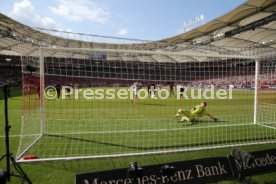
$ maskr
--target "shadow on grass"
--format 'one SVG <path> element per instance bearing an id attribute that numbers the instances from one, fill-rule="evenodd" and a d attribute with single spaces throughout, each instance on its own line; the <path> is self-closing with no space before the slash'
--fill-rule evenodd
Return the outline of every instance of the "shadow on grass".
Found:
<path id="1" fill-rule="evenodd" d="M 204 120 L 206 121 L 202 120 L 200 121 L 196 121 L 191 123 L 190 125 L 194 125 L 208 123 L 212 123 L 214 124 L 219 123 L 223 123 L 228 122 L 230 121 L 217 120 L 219 121 L 212 121 Z"/>
<path id="2" fill-rule="evenodd" d="M 120 144 L 108 142 L 103 142 L 95 140 L 86 139 L 77 137 L 71 137 L 63 135 L 57 135 L 49 134 L 45 134 L 46 136 L 56 138 L 64 138 L 64 139 L 76 141 L 81 142 L 95 143 L 96 144 L 109 146 L 116 147 L 132 149 L 136 149 L 145 151 L 156 150 L 172 149 L 181 148 L 187 148 L 205 146 L 219 144 L 226 144 L 235 143 L 248 142 L 252 141 L 253 138 L 238 139 L 228 140 L 214 141 L 204 142 L 185 144 L 166 145 L 158 146 L 133 146 Z M 267 136 L 265 137 L 257 137 L 253 139 L 256 141 L 260 141 L 264 140 L 275 139 L 276 137 L 276 136 Z"/>
<path id="3" fill-rule="evenodd" d="M 19 97 L 23 96 L 22 95 L 22 88 L 20 87 L 12 87 L 10 91 L 10 96 L 12 97 L 8 99 L 10 100 L 11 99 L 16 100 L 12 98 L 16 97 L 14 98 Z M 4 95 L 2 87 L 0 87 L 0 100 L 4 100 Z"/>
<path id="4" fill-rule="evenodd" d="M 168 106 L 166 104 L 152 103 L 146 103 L 141 105 L 152 106 Z"/>
<path id="5" fill-rule="evenodd" d="M 180 124 L 187 125 L 185 126 L 190 126 L 200 124 L 205 124 L 210 123 L 214 124 L 219 123 L 225 123 L 230 121 L 219 120 L 217 121 L 201 120 L 197 120 L 193 122 L 189 122 L 185 121 L 184 122 L 180 122 L 180 119 L 176 119 L 176 122 Z"/>

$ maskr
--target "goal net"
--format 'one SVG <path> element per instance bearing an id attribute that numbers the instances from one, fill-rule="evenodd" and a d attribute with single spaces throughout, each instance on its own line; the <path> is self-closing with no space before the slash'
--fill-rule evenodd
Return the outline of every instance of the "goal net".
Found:
<path id="1" fill-rule="evenodd" d="M 17 158 L 19 162 L 30 161 L 23 159 L 25 155 L 35 154 L 39 158 L 31 161 L 96 158 L 166 153 L 258 144 L 271 143 L 276 141 L 276 55 L 263 56 L 259 57 L 250 50 L 242 50 L 209 46 L 192 46 L 183 51 L 150 50 L 71 48 L 41 48 L 37 56 L 22 56 L 23 80 L 23 105 L 21 139 Z"/>

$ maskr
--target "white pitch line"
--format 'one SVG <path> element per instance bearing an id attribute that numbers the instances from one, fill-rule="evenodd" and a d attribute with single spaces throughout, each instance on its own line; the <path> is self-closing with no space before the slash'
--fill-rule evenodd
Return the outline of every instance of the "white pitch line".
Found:
<path id="1" fill-rule="evenodd" d="M 85 132 L 71 132 L 67 133 L 61 132 L 53 133 L 49 133 L 47 134 L 54 135 L 66 135 L 83 134 L 98 134 L 121 133 L 132 133 L 149 132 L 154 132 L 171 131 L 185 130 L 196 129 L 214 128 L 227 127 L 234 126 L 238 126 L 255 125 L 252 123 L 247 123 L 245 124 L 236 124 L 226 125 L 222 125 L 216 126 L 218 125 L 211 126 L 193 127 L 197 125 L 195 125 L 192 127 L 181 128 L 165 129 L 150 129 L 132 130 L 127 130 L 109 131 L 101 131 L 95 132 L 97 131 Z"/>
<path id="2" fill-rule="evenodd" d="M 252 145 L 267 144 L 275 143 L 275 141 L 269 141 L 265 142 L 259 142 L 245 143 L 231 144 L 227 144 L 215 146 L 209 146 L 198 148 L 185 148 L 174 150 L 160 151 L 142 152 L 132 153 L 112 154 L 108 155 L 88 156 L 82 156 L 70 157 L 66 157 L 60 158 L 62 157 L 52 158 L 41 158 L 30 160 L 25 160 L 21 159 L 15 160 L 19 163 L 30 163 L 56 161 L 66 161 L 77 160 L 92 159 L 111 158 L 123 157 L 134 156 L 143 156 L 157 154 L 165 154 L 183 152 L 194 151 L 198 151 L 214 149 L 225 148 L 229 147 L 246 146 Z"/>
<path id="3" fill-rule="evenodd" d="M 263 124 L 258 123 L 256 124 L 267 128 L 275 129 L 276 131 L 276 127 L 272 127 L 267 125 L 263 125 Z M 274 123 L 275 123 L 275 122 L 274 121 Z"/>
<path id="4" fill-rule="evenodd" d="M 87 121 L 91 122 L 91 119 L 94 123 L 94 121 L 98 122 L 103 121 L 109 121 L 112 119 L 108 118 L 110 119 L 105 118 L 103 119 L 98 119 L 94 120 L 96 119 L 85 118 L 71 119 L 66 119 L 54 118 L 56 119 L 52 118 L 46 118 L 46 121 Z M 115 119 L 111 121 L 115 122 L 114 121 L 116 122 L 121 121 L 139 121 L 144 120 L 144 121 L 146 120 L 142 117 L 141 118 L 133 119 Z M 146 121 L 149 121 L 148 122 L 153 120 L 156 121 L 169 121 L 172 119 L 163 118 L 165 119 L 153 119 L 155 118 L 147 120 Z M 226 118 L 231 117 L 231 115 L 222 115 L 220 116 L 216 116 L 220 119 L 221 119 L 230 120 Z M 250 115 L 239 114 L 235 114 L 235 117 L 240 116 L 238 117 L 243 116 L 247 117 Z M 34 118 L 31 120 L 38 120 L 38 118 Z M 83 116 L 89 116 L 89 117 L 92 115 L 80 115 Z"/>
<path id="5" fill-rule="evenodd" d="M 274 110 L 276 109 L 276 107 L 272 107 L 264 105 L 258 105 L 261 107 Z"/>

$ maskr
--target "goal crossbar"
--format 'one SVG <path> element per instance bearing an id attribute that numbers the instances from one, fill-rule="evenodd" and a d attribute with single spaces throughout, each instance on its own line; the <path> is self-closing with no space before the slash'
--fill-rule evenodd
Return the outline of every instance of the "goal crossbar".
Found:
<path id="1" fill-rule="evenodd" d="M 175 56 L 182 56 L 197 57 L 201 57 L 220 58 L 227 58 L 246 59 L 256 59 L 256 56 L 244 55 L 231 55 L 219 54 L 213 55 L 215 54 L 201 53 L 191 53 L 183 51 L 181 52 L 161 51 L 140 50 L 122 49 L 109 49 L 89 48 L 63 48 L 59 47 L 55 48 L 49 47 L 41 47 L 40 49 L 43 51 L 53 51 L 58 52 L 56 51 L 73 52 L 104 52 L 109 53 L 107 52 L 120 53 L 128 53 L 141 54 L 156 55 Z M 44 53 L 45 55 L 47 54 L 45 53 Z"/>

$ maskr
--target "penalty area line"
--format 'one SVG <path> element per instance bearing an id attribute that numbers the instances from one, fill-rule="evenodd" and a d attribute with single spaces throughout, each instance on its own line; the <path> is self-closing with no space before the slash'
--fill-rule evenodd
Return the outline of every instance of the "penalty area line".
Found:
<path id="1" fill-rule="evenodd" d="M 259 123 L 256 123 L 257 125 L 262 126 L 267 128 L 274 129 L 276 130 L 276 127 L 272 127 L 268 125 L 264 125 Z M 275 124 L 275 123 L 274 122 L 274 124 Z"/>

